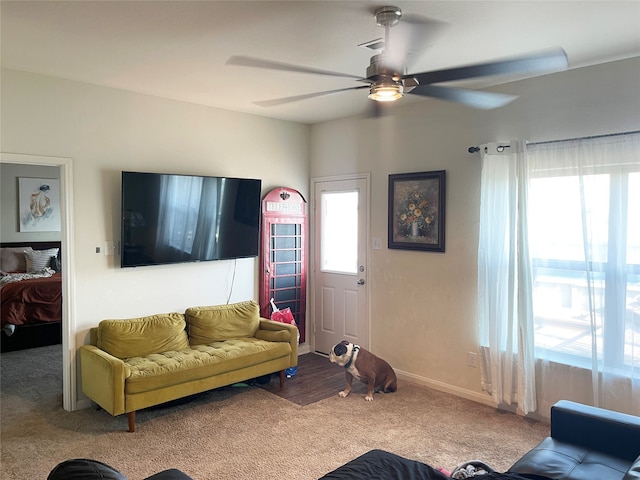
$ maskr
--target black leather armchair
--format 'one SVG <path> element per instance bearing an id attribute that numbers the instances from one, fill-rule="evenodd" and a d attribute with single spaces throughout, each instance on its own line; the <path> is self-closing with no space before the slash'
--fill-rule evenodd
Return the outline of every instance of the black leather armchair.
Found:
<path id="1" fill-rule="evenodd" d="M 517 461 L 508 471 L 513 473 L 541 475 L 552 479 L 573 480 L 640 480 L 640 417 L 618 413 L 565 400 L 561 400 L 551 407 L 551 435 Z"/>
<path id="2" fill-rule="evenodd" d="M 48 475 L 47 480 L 88 480 L 92 479 L 109 480 L 127 480 L 127 478 L 118 471 L 106 464 L 96 460 L 84 459 L 71 459 L 58 464 Z M 194 480 L 179 470 L 175 469 L 168 469 L 146 478 L 145 480 Z"/>

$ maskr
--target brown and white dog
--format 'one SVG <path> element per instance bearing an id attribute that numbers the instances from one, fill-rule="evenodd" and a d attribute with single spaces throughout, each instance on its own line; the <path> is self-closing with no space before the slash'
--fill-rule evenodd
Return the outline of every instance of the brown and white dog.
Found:
<path id="1" fill-rule="evenodd" d="M 352 387 L 352 381 L 354 377 L 368 385 L 368 391 L 366 396 L 364 397 L 366 401 L 372 401 L 374 392 L 395 392 L 397 388 L 397 381 L 395 373 L 391 366 L 385 361 L 365 349 L 351 343 L 343 339 L 342 342 L 334 346 L 329 355 L 330 361 L 344 367 L 346 378 L 346 386 L 344 390 L 339 392 L 339 397 L 345 397 L 349 395 Z"/>

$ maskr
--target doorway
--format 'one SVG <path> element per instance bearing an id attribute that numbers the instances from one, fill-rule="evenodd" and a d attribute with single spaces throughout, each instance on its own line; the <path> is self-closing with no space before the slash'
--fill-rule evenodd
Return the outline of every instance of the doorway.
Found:
<path id="1" fill-rule="evenodd" d="M 61 243 L 63 253 L 62 260 L 62 295 L 63 299 L 62 316 L 62 353 L 63 385 L 63 408 L 67 411 L 75 411 L 77 403 L 76 367 L 75 358 L 75 324 L 73 302 L 74 296 L 71 291 L 74 280 L 73 219 L 70 214 L 72 206 L 72 160 L 68 158 L 6 153 L 0 153 L 0 163 L 9 163 L 31 165 L 58 166 L 60 170 Z"/>
<path id="2" fill-rule="evenodd" d="M 344 339 L 369 349 L 370 330 L 368 273 L 369 269 L 368 249 L 369 227 L 369 174 L 358 175 L 312 179 L 313 205 L 313 236 L 314 246 L 311 294 L 312 300 L 314 347 L 316 352 L 328 354 L 333 346 Z"/>

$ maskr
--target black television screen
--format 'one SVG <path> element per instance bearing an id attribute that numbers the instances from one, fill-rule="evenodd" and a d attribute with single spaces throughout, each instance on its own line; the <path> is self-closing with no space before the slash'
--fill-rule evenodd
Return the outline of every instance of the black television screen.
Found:
<path id="1" fill-rule="evenodd" d="M 147 173 L 122 171 L 122 184 L 121 267 L 128 267 L 253 257 L 258 255 L 261 199 L 261 180 L 253 179 Z"/>

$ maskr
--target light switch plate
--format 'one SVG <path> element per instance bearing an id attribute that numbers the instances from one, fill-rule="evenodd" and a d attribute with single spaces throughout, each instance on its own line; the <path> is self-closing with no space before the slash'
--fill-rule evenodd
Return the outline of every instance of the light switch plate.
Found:
<path id="1" fill-rule="evenodd" d="M 106 256 L 110 256 L 114 255 L 115 249 L 115 243 L 111 241 L 112 242 L 108 241 L 104 243 L 104 255 Z"/>

